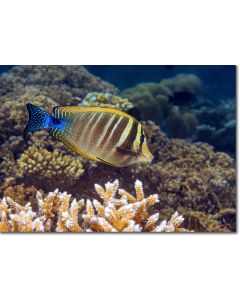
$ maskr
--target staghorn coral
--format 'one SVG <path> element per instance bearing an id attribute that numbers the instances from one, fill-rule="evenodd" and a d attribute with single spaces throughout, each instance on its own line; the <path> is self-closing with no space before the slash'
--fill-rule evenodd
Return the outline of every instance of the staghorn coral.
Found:
<path id="1" fill-rule="evenodd" d="M 142 83 L 132 88 L 127 89 L 122 92 L 121 95 L 129 99 L 140 111 L 145 121 L 146 120 L 151 120 L 159 124 L 164 131 L 171 137 L 184 138 L 193 136 L 196 132 L 198 122 L 193 112 L 191 112 L 187 107 L 177 107 L 168 102 L 170 96 L 171 96 L 176 92 L 190 92 L 197 96 L 201 91 L 201 81 L 197 76 L 190 74 L 180 74 L 172 78 L 163 80 L 159 83 Z"/>
<path id="2" fill-rule="evenodd" d="M 18 166 L 16 170 L 17 176 L 24 179 L 24 181 L 28 181 L 34 184 L 34 180 L 41 178 L 43 181 L 47 181 L 46 185 L 49 187 L 60 186 L 64 184 L 67 186 L 72 185 L 84 172 L 83 166 L 80 158 L 76 158 L 72 156 L 68 155 L 63 155 L 59 150 L 55 150 L 51 152 L 43 148 L 38 148 L 34 146 L 30 146 L 21 156 L 17 161 Z"/>
<path id="3" fill-rule="evenodd" d="M 38 204 L 38 208 L 37 212 L 34 212 L 30 202 L 24 206 L 20 205 L 9 197 L 4 197 L 0 203 L 0 214 L 1 218 L 0 227 L 0 232 L 38 232 L 65 231 L 81 231 L 81 227 L 77 223 L 78 212 L 83 204 L 83 200 L 78 202 L 74 199 L 69 208 L 69 200 L 71 196 L 66 193 L 61 193 L 56 190 L 50 193 L 45 197 L 43 197 L 42 193 L 38 191 L 36 195 L 36 200 Z M 62 224 L 66 218 L 65 226 Z"/>
<path id="4" fill-rule="evenodd" d="M 157 225 L 159 222 L 159 212 L 150 216 L 148 210 L 148 208 L 159 202 L 158 195 L 152 195 L 146 198 L 145 199 L 142 184 L 138 179 L 135 183 L 136 198 L 124 190 L 122 189 L 118 189 L 119 183 L 117 179 L 112 184 L 108 182 L 105 186 L 105 190 L 101 185 L 95 185 L 95 188 L 103 203 L 102 204 L 96 200 L 91 201 L 87 199 L 86 209 L 87 213 L 83 215 L 84 220 L 90 225 L 90 230 L 97 232 L 173 232 L 180 232 L 187 231 L 180 227 L 184 219 L 176 213 L 174 213 L 169 221 L 164 221 Z M 121 198 L 116 198 L 117 190 L 121 196 Z"/>
<path id="5" fill-rule="evenodd" d="M 84 99 L 83 98 L 82 104 L 87 105 L 111 107 L 114 108 L 124 111 L 127 111 L 133 108 L 133 104 L 126 99 L 127 98 L 124 99 L 118 96 L 114 95 L 110 93 L 88 93 Z"/>
<path id="6" fill-rule="evenodd" d="M 62 193 L 57 190 L 49 193 L 45 196 L 38 190 L 36 196 L 37 210 L 34 211 L 30 202 L 22 206 L 18 202 L 23 200 L 15 199 L 14 201 L 11 197 L 7 196 L 0 200 L 0 232 L 49 232 L 53 231 L 60 232 L 88 232 L 92 231 L 103 232 L 181 232 L 188 232 L 180 226 L 184 220 L 176 211 L 168 221 L 159 222 L 159 213 L 150 216 L 147 209 L 159 201 L 157 195 L 152 195 L 146 198 L 143 192 L 142 184 L 138 179 L 135 183 L 136 198 L 122 189 L 118 189 L 119 184 L 118 179 L 112 183 L 105 184 L 106 189 L 96 184 L 95 188 L 102 201 L 93 200 L 93 205 L 90 200 L 85 201 L 81 200 L 71 199 L 71 195 L 67 194 L 66 192 Z M 121 197 L 117 199 L 116 194 L 118 190 Z M 14 196 L 16 199 L 16 192 Z"/>
<path id="7" fill-rule="evenodd" d="M 32 209 L 30 201 L 24 207 L 15 202 L 9 197 L 5 197 L 1 200 L 0 207 L 1 220 L 0 225 L 0 232 L 26 232 L 43 231 L 44 229 L 43 223 L 45 220 L 43 216 L 37 218 L 37 215 Z"/>

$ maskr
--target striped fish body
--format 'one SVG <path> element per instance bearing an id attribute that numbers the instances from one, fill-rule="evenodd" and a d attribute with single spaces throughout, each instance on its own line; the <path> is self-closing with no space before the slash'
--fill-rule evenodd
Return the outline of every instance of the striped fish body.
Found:
<path id="1" fill-rule="evenodd" d="M 81 106 L 60 106 L 54 108 L 53 114 L 54 114 L 53 120 L 46 120 L 47 127 L 51 129 L 51 134 L 61 141 L 69 148 L 80 155 L 93 160 L 119 167 L 126 166 L 136 162 L 151 162 L 152 156 L 148 148 L 142 126 L 136 119 L 125 113 L 111 108 L 103 107 Z"/>

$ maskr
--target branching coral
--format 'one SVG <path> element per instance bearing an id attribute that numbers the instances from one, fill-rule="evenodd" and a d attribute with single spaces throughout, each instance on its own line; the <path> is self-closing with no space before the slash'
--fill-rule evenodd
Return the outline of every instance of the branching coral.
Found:
<path id="1" fill-rule="evenodd" d="M 32 209 L 30 202 L 23 206 L 19 205 L 10 198 L 6 197 L 1 200 L 0 209 L 1 218 L 0 227 L 0 232 L 25 232 L 44 231 L 44 227 L 43 224 L 45 220 L 44 217 L 38 217 L 36 213 Z"/>
<path id="2" fill-rule="evenodd" d="M 18 176 L 30 181 L 32 177 L 35 178 L 37 177 L 48 181 L 48 186 L 60 185 L 71 185 L 82 175 L 84 171 L 82 163 L 80 158 L 75 157 L 68 155 L 63 155 L 59 150 L 55 150 L 51 152 L 43 148 L 39 148 L 32 146 L 25 151 L 17 161 L 18 165 L 17 172 Z"/>
<path id="3" fill-rule="evenodd" d="M 110 93 L 88 93 L 86 97 L 83 99 L 82 104 L 87 105 L 111 107 L 114 108 L 124 111 L 127 111 L 133 108 L 133 104 L 126 99 L 127 98 L 124 99 L 118 96 L 114 95 Z"/>
<path id="4" fill-rule="evenodd" d="M 85 204 L 84 200 L 77 201 L 76 199 L 71 200 L 71 196 L 65 192 L 61 193 L 57 190 L 49 193 L 45 197 L 39 190 L 36 194 L 37 211 L 34 211 L 29 201 L 25 206 L 19 204 L 10 197 L 4 197 L 0 202 L 0 232 L 49 232 L 53 231 L 60 232 L 88 232 L 92 231 L 99 232 L 188 232 L 180 226 L 184 220 L 176 211 L 169 220 L 160 222 L 159 213 L 149 215 L 148 208 L 159 202 L 158 195 L 152 195 L 145 198 L 143 188 L 141 182 L 137 180 L 135 184 L 136 198 L 122 189 L 118 189 L 119 184 L 118 179 L 112 183 L 107 183 L 104 188 L 96 184 L 95 188 L 102 201 L 93 200 L 93 203 L 88 199 Z M 117 191 L 121 197 L 116 197 Z"/>
<path id="5" fill-rule="evenodd" d="M 141 181 L 136 181 L 135 186 L 136 194 L 136 198 L 131 195 L 124 190 L 120 189 L 119 192 L 122 197 L 119 199 L 116 198 L 116 194 L 118 189 L 119 183 L 117 179 L 113 184 L 107 183 L 105 189 L 99 185 L 95 185 L 95 189 L 102 200 L 103 204 L 96 200 L 92 202 L 88 199 L 86 208 L 87 214 L 83 215 L 84 220 L 88 222 L 90 225 L 91 230 L 95 231 L 106 232 L 127 231 L 125 232 L 143 231 L 144 229 L 141 225 L 144 220 L 148 220 L 149 216 L 147 210 L 148 207 L 153 205 L 159 201 L 157 195 L 153 195 L 147 198 L 144 197 Z M 156 220 L 152 217 L 146 225 L 146 228 L 154 227 L 155 223 L 152 221 Z"/>
<path id="6" fill-rule="evenodd" d="M 14 201 L 9 197 L 4 197 L 0 203 L 0 213 L 1 217 L 0 228 L 0 232 L 45 232 L 58 231 L 65 232 L 69 230 L 73 232 L 78 231 L 82 231 L 80 226 L 78 224 L 78 213 L 81 208 L 83 201 L 76 202 L 76 200 L 73 200 L 69 208 L 69 200 L 71 196 L 66 193 L 61 193 L 57 190 L 50 193 L 44 198 L 41 192 L 37 192 L 36 198 L 38 205 L 38 211 L 34 213 L 30 202 L 23 206 Z M 56 218 L 59 218 L 56 224 Z"/>

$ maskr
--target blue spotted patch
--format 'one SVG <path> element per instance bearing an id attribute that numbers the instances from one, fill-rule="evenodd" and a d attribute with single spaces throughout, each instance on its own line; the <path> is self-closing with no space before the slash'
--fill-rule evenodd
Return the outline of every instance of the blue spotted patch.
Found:
<path id="1" fill-rule="evenodd" d="M 28 103 L 26 106 L 29 114 L 29 119 L 26 127 L 24 131 L 26 134 L 26 132 L 30 132 L 41 131 L 39 130 L 50 128 L 49 125 L 50 122 L 53 117 L 45 111 L 38 107 L 32 104 Z"/>

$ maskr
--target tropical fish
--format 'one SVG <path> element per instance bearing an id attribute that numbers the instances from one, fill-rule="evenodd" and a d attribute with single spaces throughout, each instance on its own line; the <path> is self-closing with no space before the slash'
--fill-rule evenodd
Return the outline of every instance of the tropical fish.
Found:
<path id="1" fill-rule="evenodd" d="M 53 108 L 53 115 L 48 114 L 47 112 L 32 104 L 28 103 L 27 108 L 29 115 L 28 123 L 25 129 L 25 133 L 39 131 L 45 129 L 50 129 L 50 133 L 59 140 L 66 146 L 78 154 L 92 160 L 105 163 L 113 166 L 120 167 L 126 166 L 136 162 L 151 162 L 153 157 L 148 148 L 145 135 L 141 124 L 134 118 L 126 113 L 112 108 L 91 106 L 58 106 Z"/>
<path id="2" fill-rule="evenodd" d="M 184 106 L 188 105 L 195 101 L 196 100 L 196 96 L 190 92 L 186 92 L 182 91 L 183 92 L 176 92 L 172 95 L 174 96 L 169 96 L 169 102 L 173 104 L 173 105 Z"/>

